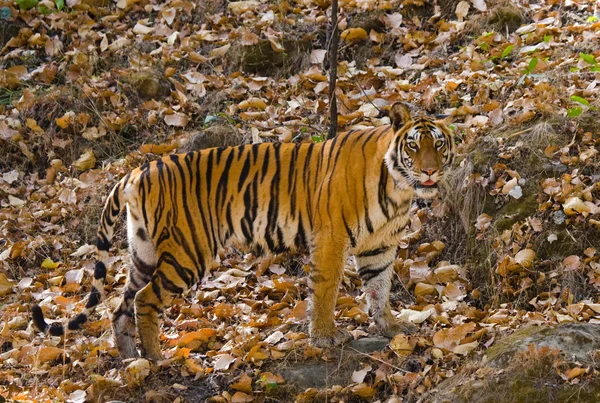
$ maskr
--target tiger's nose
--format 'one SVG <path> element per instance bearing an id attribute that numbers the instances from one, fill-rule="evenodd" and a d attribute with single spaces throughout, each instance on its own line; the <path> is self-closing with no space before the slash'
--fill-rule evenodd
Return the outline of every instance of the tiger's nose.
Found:
<path id="1" fill-rule="evenodd" d="M 422 173 L 423 172 L 429 175 L 430 176 L 432 176 L 436 171 L 437 173 L 437 169 L 422 169 Z"/>

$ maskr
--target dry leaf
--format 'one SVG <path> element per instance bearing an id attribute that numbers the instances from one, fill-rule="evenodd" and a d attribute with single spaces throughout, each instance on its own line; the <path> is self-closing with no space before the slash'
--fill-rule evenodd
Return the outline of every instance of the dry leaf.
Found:
<path id="1" fill-rule="evenodd" d="M 13 292 L 13 287 L 15 283 L 13 281 L 9 280 L 5 274 L 0 272 L 0 297 L 3 297 Z"/>
<path id="2" fill-rule="evenodd" d="M 167 115 L 164 116 L 164 120 L 167 125 L 172 126 L 180 127 L 184 127 L 188 124 L 190 117 L 182 113 L 175 112 L 175 113 Z"/>
<path id="3" fill-rule="evenodd" d="M 244 392 L 245 393 L 250 394 L 253 392 L 252 387 L 252 378 L 245 373 L 244 374 L 243 372 L 238 381 L 232 384 L 231 387 L 232 388 L 238 391 Z"/>
<path id="4" fill-rule="evenodd" d="M 240 403 L 251 402 L 255 399 L 252 396 L 247 394 L 243 392 L 238 391 L 233 395 L 231 399 L 231 403 Z"/>
<path id="5" fill-rule="evenodd" d="M 412 353 L 413 347 L 408 336 L 404 334 L 397 334 L 390 342 L 390 347 L 400 356 L 404 357 L 409 355 Z"/>
<path id="6" fill-rule="evenodd" d="M 139 358 L 131 362 L 126 368 L 125 372 L 125 376 L 127 383 L 131 386 L 137 385 L 141 385 L 144 380 L 148 377 L 150 373 L 150 369 L 152 365 L 147 359 Z"/>
<path id="7" fill-rule="evenodd" d="M 229 50 L 231 46 L 231 44 L 226 44 L 226 45 L 213 49 L 209 52 L 209 56 L 211 59 L 225 56 Z"/>
<path id="8" fill-rule="evenodd" d="M 583 213 L 589 213 L 592 209 L 584 203 L 579 197 L 569 197 L 563 205 L 564 211 L 567 215 L 575 215 Z"/>
<path id="9" fill-rule="evenodd" d="M 236 359 L 236 358 L 229 354 L 222 354 L 217 356 L 217 359 L 214 365 L 214 369 L 217 370 L 224 370 L 228 369 L 232 362 L 233 363 Z"/>
<path id="10" fill-rule="evenodd" d="M 73 166 L 80 171 L 85 171 L 94 167 L 96 163 L 96 158 L 94 153 L 92 150 L 88 150 L 81 155 L 74 163 L 73 161 Z"/>
<path id="11" fill-rule="evenodd" d="M 139 22 L 137 22 L 132 31 L 136 34 L 148 34 L 153 32 L 154 30 L 154 28 L 150 27 L 144 25 Z"/>
<path id="12" fill-rule="evenodd" d="M 457 5 L 455 13 L 457 17 L 459 22 L 462 22 L 468 13 L 470 7 L 469 3 L 465 1 L 461 1 Z"/>
<path id="13" fill-rule="evenodd" d="M 347 42 L 353 43 L 366 39 L 368 36 L 367 32 L 362 28 L 351 28 L 344 30 L 341 34 L 341 39 Z"/>
<path id="14" fill-rule="evenodd" d="M 566 257 L 563 261 L 563 265 L 567 271 L 573 271 L 578 270 L 581 266 L 581 262 L 580 257 L 575 255 L 573 255 Z"/>
<path id="15" fill-rule="evenodd" d="M 531 268 L 533 261 L 534 260 L 536 255 L 534 251 L 531 249 L 524 249 L 520 251 L 515 255 L 515 262 L 523 267 L 527 269 Z"/>
<path id="16" fill-rule="evenodd" d="M 362 383 L 364 379 L 368 373 L 372 368 L 371 366 L 367 366 L 363 368 L 364 369 L 354 371 L 351 378 L 352 382 L 358 383 Z"/>
<path id="17" fill-rule="evenodd" d="M 60 348 L 47 346 L 48 347 L 41 347 L 37 355 L 37 359 L 39 363 L 51 362 L 56 360 L 63 355 L 64 350 Z"/>
<path id="18" fill-rule="evenodd" d="M 363 399 L 368 400 L 372 399 L 375 396 L 376 392 L 375 390 L 364 383 L 362 383 L 357 385 L 352 388 L 352 392 Z"/>

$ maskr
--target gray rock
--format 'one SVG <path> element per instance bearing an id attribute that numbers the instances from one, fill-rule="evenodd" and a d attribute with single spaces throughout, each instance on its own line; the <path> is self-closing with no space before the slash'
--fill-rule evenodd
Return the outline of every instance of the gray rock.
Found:
<path id="1" fill-rule="evenodd" d="M 363 353 L 369 354 L 378 351 L 383 351 L 387 347 L 389 343 L 389 339 L 384 337 L 367 337 L 356 340 L 354 340 L 348 344 L 348 346 Z"/>
<path id="2" fill-rule="evenodd" d="M 352 373 L 368 364 L 374 365 L 369 357 L 360 353 L 369 354 L 378 351 L 382 351 L 386 349 L 389 343 L 389 339 L 382 337 L 366 337 L 351 342 L 337 350 L 337 358 L 326 362 L 322 360 L 317 360 L 305 362 L 300 362 L 295 365 L 289 365 L 289 363 L 284 367 L 276 370 L 283 376 L 287 383 L 293 384 L 303 389 L 311 387 L 317 388 L 328 387 L 334 385 L 348 385 L 351 381 Z"/>

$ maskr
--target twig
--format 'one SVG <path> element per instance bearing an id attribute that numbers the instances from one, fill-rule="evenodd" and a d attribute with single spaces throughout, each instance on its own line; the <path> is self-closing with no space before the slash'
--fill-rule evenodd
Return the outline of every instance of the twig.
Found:
<path id="1" fill-rule="evenodd" d="M 337 79 L 337 62 L 339 38 L 338 21 L 338 0 L 332 0 L 332 5 L 331 16 L 332 20 L 331 25 L 331 31 L 329 47 L 329 92 L 330 114 L 330 124 L 328 138 L 334 138 L 337 132 L 337 101 L 335 92 Z"/>
<path id="2" fill-rule="evenodd" d="M 347 347 L 350 349 L 357 353 L 358 353 L 373 360 L 380 362 L 380 363 L 388 365 L 393 368 L 404 373 L 408 373 L 409 371 L 403 369 L 381 359 L 377 358 L 365 353 L 355 349 L 352 347 Z"/>
<path id="3" fill-rule="evenodd" d="M 362 87 L 359 82 L 357 77 L 349 71 L 348 71 L 350 74 L 356 86 L 359 88 L 366 99 L 372 106 L 381 113 L 382 113 L 382 110 L 374 104 L 368 95 Z"/>
<path id="4" fill-rule="evenodd" d="M 529 128 L 522 130 L 505 137 L 504 139 L 510 139 L 519 135 L 529 132 L 532 128 Z"/>

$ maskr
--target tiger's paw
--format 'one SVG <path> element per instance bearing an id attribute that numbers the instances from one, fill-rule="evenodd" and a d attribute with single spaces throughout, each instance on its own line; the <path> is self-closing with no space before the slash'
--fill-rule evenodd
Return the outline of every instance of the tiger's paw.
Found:
<path id="1" fill-rule="evenodd" d="M 386 322 L 378 326 L 378 330 L 380 334 L 388 338 L 392 338 L 396 335 L 401 333 L 404 334 L 413 334 L 417 332 L 418 328 L 414 323 L 394 320 L 392 321 Z"/>
<path id="2" fill-rule="evenodd" d="M 328 348 L 343 344 L 351 340 L 352 336 L 346 330 L 340 329 L 334 329 L 334 332 L 327 332 L 330 334 L 324 334 L 320 332 L 315 331 L 311 331 L 311 338 L 312 344 L 318 347 L 324 348 Z"/>

